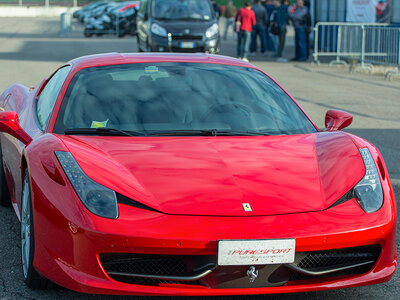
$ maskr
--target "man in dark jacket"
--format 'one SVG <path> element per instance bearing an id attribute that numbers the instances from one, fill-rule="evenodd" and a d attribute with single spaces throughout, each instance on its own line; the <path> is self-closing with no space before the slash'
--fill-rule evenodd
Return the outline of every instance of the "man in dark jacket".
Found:
<path id="1" fill-rule="evenodd" d="M 293 25 L 295 29 L 295 57 L 291 60 L 298 61 L 306 61 L 308 56 L 307 51 L 308 51 L 307 46 L 307 34 L 306 30 L 308 17 L 309 17 L 309 13 L 308 9 L 304 4 L 304 0 L 297 0 L 296 4 L 289 13 L 289 17 L 292 21 Z"/>
<path id="2" fill-rule="evenodd" d="M 219 19 L 220 15 L 221 15 L 221 11 L 220 7 L 216 2 L 215 0 L 211 0 L 211 3 L 214 10 L 217 18 Z"/>
<path id="3" fill-rule="evenodd" d="M 224 12 L 225 22 L 225 28 L 224 32 L 223 39 L 226 40 L 228 31 L 230 26 L 233 30 L 234 41 L 235 40 L 236 40 L 235 26 L 235 22 L 234 20 L 237 10 L 235 6 L 233 4 L 232 0 L 229 0 L 226 7 Z"/>
<path id="4" fill-rule="evenodd" d="M 266 40 L 267 50 L 273 52 L 277 51 L 276 50 L 276 46 L 274 41 L 273 36 L 270 32 L 270 23 L 271 15 L 275 8 L 273 2 L 273 0 L 267 0 L 264 5 L 267 11 L 267 21 L 268 19 L 266 30 Z"/>
<path id="5" fill-rule="evenodd" d="M 256 24 L 254 25 L 252 29 L 251 40 L 250 52 L 254 55 L 257 50 L 257 45 L 256 47 L 257 41 L 257 37 L 258 35 L 260 40 L 261 46 L 261 53 L 263 53 L 267 50 L 266 47 L 266 31 L 265 31 L 267 23 L 267 12 L 266 8 L 262 5 L 261 4 L 261 0 L 255 0 L 252 9 L 254 11 L 256 20 Z"/>
<path id="6" fill-rule="evenodd" d="M 283 50 L 285 46 L 285 42 L 287 30 L 288 14 L 288 7 L 282 3 L 284 1 L 278 0 L 274 0 L 274 5 L 275 9 L 272 13 L 271 18 L 271 28 L 272 33 L 276 35 L 278 38 L 277 61 L 280 62 L 286 62 L 287 60 L 282 57 Z"/>

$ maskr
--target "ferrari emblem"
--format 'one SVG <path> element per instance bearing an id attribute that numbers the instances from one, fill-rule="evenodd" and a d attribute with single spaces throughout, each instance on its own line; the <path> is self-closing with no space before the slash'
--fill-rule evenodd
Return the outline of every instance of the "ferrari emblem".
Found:
<path id="1" fill-rule="evenodd" d="M 253 283 L 256 279 L 258 276 L 258 270 L 256 270 L 254 266 L 251 266 L 247 271 L 247 276 L 249 277 L 250 283 Z"/>
<path id="2" fill-rule="evenodd" d="M 244 211 L 248 212 L 252 211 L 251 205 L 248 203 L 242 203 Z"/>

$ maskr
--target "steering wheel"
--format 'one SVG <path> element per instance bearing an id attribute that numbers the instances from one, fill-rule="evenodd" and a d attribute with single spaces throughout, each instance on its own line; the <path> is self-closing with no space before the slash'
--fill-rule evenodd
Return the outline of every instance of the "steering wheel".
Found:
<path id="1" fill-rule="evenodd" d="M 223 112 L 221 113 L 228 112 L 236 112 L 239 110 L 243 111 L 245 114 L 249 116 L 251 112 L 249 110 L 245 105 L 241 104 L 231 103 L 227 103 L 229 104 L 215 104 L 210 107 L 200 118 L 200 121 L 204 121 L 211 116 L 210 115 L 217 113 L 215 112 Z"/>

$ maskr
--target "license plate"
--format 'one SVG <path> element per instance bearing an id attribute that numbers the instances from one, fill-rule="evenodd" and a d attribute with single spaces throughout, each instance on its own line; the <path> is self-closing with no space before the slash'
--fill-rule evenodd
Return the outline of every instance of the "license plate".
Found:
<path id="1" fill-rule="evenodd" d="M 180 42 L 180 48 L 191 48 L 189 49 L 195 48 L 195 43 L 191 42 Z"/>
<path id="2" fill-rule="evenodd" d="M 217 255 L 218 265 L 224 266 L 233 265 L 259 265 L 272 264 L 293 263 L 295 256 L 295 239 L 272 239 L 270 240 L 224 240 L 218 241 L 218 253 Z"/>

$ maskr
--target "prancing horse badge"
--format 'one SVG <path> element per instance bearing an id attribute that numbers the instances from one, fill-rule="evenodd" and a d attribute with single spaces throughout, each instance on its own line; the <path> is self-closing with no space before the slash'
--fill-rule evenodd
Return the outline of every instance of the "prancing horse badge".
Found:
<path id="1" fill-rule="evenodd" d="M 242 203 L 242 204 L 244 211 L 249 212 L 253 211 L 252 210 L 251 205 L 248 203 Z"/>

